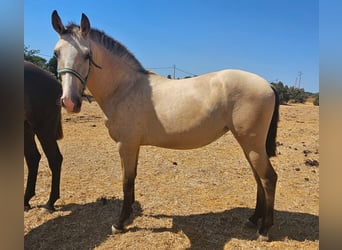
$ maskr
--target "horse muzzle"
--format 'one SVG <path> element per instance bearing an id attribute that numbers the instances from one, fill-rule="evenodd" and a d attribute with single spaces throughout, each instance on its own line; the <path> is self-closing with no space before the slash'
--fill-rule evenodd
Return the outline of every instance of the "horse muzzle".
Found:
<path id="1" fill-rule="evenodd" d="M 62 96 L 60 101 L 63 108 L 65 108 L 68 113 L 79 113 L 81 109 L 81 101 L 80 99 L 74 100 L 68 97 L 64 97 Z"/>

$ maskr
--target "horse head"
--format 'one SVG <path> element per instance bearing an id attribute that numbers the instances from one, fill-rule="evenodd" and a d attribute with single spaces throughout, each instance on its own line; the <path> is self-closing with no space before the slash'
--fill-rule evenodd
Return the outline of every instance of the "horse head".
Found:
<path id="1" fill-rule="evenodd" d="M 86 87 L 87 80 L 92 60 L 91 59 L 91 52 L 89 44 L 89 34 L 91 29 L 89 20 L 85 14 L 82 14 L 81 22 L 79 26 L 74 24 L 64 26 L 56 10 L 52 14 L 52 25 L 54 29 L 59 35 L 59 39 L 54 48 L 54 53 L 58 61 L 57 69 L 63 88 L 63 93 L 61 99 L 62 106 L 69 112 L 79 112 L 81 108 L 83 92 Z"/>

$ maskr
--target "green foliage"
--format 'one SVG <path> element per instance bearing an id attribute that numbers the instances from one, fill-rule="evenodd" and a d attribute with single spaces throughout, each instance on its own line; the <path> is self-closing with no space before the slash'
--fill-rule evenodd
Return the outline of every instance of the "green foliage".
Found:
<path id="1" fill-rule="evenodd" d="M 57 78 L 58 78 L 57 69 L 57 59 L 54 55 L 48 62 L 46 65 L 46 69 L 52 73 L 53 73 L 53 75 Z"/>
<path id="2" fill-rule="evenodd" d="M 313 103 L 315 106 L 319 106 L 319 92 L 318 95 L 317 93 Z"/>
<path id="3" fill-rule="evenodd" d="M 290 98 L 289 97 L 289 90 L 288 86 L 284 85 L 280 80 L 278 83 L 271 83 L 275 88 L 278 91 L 280 104 L 287 104 Z"/>
<path id="4" fill-rule="evenodd" d="M 276 89 L 277 90 L 279 94 L 280 104 L 286 104 L 290 102 L 295 103 L 305 103 L 308 97 L 308 93 L 305 92 L 303 88 L 289 87 L 286 85 L 285 85 L 280 81 L 276 83 L 271 83 Z"/>
<path id="5" fill-rule="evenodd" d="M 29 61 L 46 70 L 49 71 L 57 78 L 57 59 L 54 57 L 52 57 L 47 63 L 47 60 L 37 55 L 40 53 L 40 50 L 33 49 L 29 49 L 29 46 L 24 46 L 24 60 Z"/>
<path id="6" fill-rule="evenodd" d="M 29 61 L 37 65 L 42 68 L 45 68 L 46 61 L 47 60 L 37 55 L 40 51 L 39 50 L 29 49 L 29 47 L 28 46 L 24 46 L 24 60 Z"/>
<path id="7" fill-rule="evenodd" d="M 307 98 L 307 94 L 306 96 L 305 92 L 303 88 L 300 89 L 295 87 L 291 87 L 290 86 L 289 91 L 290 102 L 297 103 L 305 103 L 305 102 Z"/>

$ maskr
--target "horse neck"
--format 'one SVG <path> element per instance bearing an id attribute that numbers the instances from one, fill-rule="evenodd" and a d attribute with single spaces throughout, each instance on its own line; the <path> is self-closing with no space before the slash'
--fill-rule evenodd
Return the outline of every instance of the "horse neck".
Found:
<path id="1" fill-rule="evenodd" d="M 87 87 L 108 118 L 112 112 L 113 114 L 113 109 L 116 107 L 115 102 L 120 100 L 120 96 L 125 95 L 143 75 L 134 69 L 120 58 L 107 51 L 107 50 L 94 42 L 91 45 L 93 59 L 95 63 L 101 66 L 101 68 L 97 68 L 93 64 L 88 79 Z"/>

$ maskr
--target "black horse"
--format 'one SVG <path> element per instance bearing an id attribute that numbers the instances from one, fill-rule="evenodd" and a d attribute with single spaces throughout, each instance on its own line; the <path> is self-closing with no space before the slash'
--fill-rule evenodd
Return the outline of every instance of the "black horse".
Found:
<path id="1" fill-rule="evenodd" d="M 61 139 L 63 135 L 61 123 L 61 107 L 59 103 L 60 96 L 62 95 L 62 88 L 59 82 L 49 73 L 29 62 L 24 61 L 24 154 L 28 170 L 28 175 L 26 188 L 24 198 L 24 207 L 25 211 L 30 209 L 29 201 L 35 194 L 35 189 L 38 171 L 39 162 L 42 156 L 38 151 L 34 136 L 36 135 L 48 160 L 49 167 L 52 172 L 52 180 L 50 196 L 49 200 L 43 207 L 48 209 L 54 211 L 54 203 L 59 198 L 60 188 L 60 177 L 63 158 L 61 154 L 56 140 Z"/>

